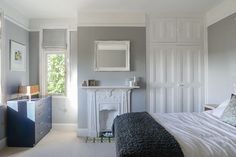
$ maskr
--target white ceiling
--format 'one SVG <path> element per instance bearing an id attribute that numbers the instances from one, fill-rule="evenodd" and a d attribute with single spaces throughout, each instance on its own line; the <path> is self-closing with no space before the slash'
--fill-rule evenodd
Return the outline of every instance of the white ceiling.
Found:
<path id="1" fill-rule="evenodd" d="M 173 12 L 205 12 L 220 2 L 225 0 L 0 0 L 6 3 L 28 18 L 72 18 L 77 16 L 77 12 L 100 12 L 98 11 L 107 12 L 111 11 L 114 12 Z"/>

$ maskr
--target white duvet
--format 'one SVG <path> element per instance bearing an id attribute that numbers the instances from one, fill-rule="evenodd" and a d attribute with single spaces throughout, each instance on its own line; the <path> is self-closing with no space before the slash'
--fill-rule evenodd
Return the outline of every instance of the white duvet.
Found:
<path id="1" fill-rule="evenodd" d="M 207 112 L 201 113 L 181 113 L 159 114 L 152 114 L 153 118 L 163 126 L 173 135 L 180 145 L 185 157 L 236 157 L 236 128 L 219 120 L 220 119 Z"/>

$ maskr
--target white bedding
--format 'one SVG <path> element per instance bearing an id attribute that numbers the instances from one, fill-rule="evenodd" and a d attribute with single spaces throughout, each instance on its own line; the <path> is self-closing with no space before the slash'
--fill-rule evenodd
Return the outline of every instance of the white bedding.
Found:
<path id="1" fill-rule="evenodd" d="M 201 113 L 181 113 L 159 114 L 152 114 L 153 118 L 169 131 L 173 135 L 180 145 L 185 157 L 236 157 L 236 128 L 219 120 L 220 119 L 207 112 Z"/>

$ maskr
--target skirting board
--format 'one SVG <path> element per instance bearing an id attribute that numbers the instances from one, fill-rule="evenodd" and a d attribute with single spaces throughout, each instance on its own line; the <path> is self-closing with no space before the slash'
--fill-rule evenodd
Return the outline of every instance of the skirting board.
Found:
<path id="1" fill-rule="evenodd" d="M 6 138 L 2 138 L 4 139 L 0 140 L 0 150 L 4 148 L 5 146 L 6 148 Z"/>
<path id="2" fill-rule="evenodd" d="M 88 135 L 88 129 L 86 128 L 78 128 L 77 131 L 77 136 L 80 137 L 87 137 Z"/>
<path id="3" fill-rule="evenodd" d="M 76 133 L 77 128 L 77 124 L 71 123 L 53 123 L 52 125 L 52 129 L 58 131 L 75 131 Z"/>

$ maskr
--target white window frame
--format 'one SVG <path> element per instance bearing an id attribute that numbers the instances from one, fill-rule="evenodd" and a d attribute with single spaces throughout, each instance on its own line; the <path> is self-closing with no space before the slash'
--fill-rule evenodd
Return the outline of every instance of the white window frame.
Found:
<path id="1" fill-rule="evenodd" d="M 69 44 L 70 46 L 69 39 L 69 31 L 67 28 L 67 48 L 66 49 L 54 48 L 49 49 L 45 49 L 42 47 L 43 37 L 43 29 L 59 29 L 57 28 L 44 28 L 40 30 L 40 48 L 39 53 L 40 51 L 39 60 L 39 64 L 40 64 L 39 68 L 40 92 L 41 95 L 47 95 L 47 58 L 46 58 L 48 54 L 65 54 L 66 77 L 65 80 L 65 94 L 62 95 L 52 94 L 53 97 L 63 98 L 67 98 L 68 96 L 68 90 L 70 79 L 70 63 L 69 59 L 70 53 Z M 62 28 L 65 29 L 66 29 L 66 28 Z"/>

